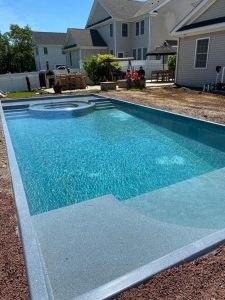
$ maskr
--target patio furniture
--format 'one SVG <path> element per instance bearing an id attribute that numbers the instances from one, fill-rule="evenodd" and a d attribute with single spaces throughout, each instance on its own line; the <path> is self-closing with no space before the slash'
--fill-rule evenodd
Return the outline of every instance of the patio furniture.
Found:
<path id="1" fill-rule="evenodd" d="M 152 71 L 151 76 L 151 81 L 156 80 L 157 82 L 160 81 L 165 82 L 174 81 L 175 77 L 174 71 L 166 70 L 159 70 L 155 71 Z"/>

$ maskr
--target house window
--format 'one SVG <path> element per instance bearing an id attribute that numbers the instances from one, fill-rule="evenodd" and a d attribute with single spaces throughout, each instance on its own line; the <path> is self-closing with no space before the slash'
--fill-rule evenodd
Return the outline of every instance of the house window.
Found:
<path id="1" fill-rule="evenodd" d="M 112 50 L 110 50 L 110 54 L 113 55 L 114 55 L 114 51 Z"/>
<path id="2" fill-rule="evenodd" d="M 36 48 L 36 55 L 39 55 L 39 50 L 40 49 Z"/>
<path id="3" fill-rule="evenodd" d="M 140 25 L 139 27 L 139 22 L 136 22 L 136 36 L 139 36 L 139 29 Z"/>
<path id="4" fill-rule="evenodd" d="M 62 53 L 64 56 L 65 52 L 64 48 L 62 48 L 62 49 Z"/>
<path id="5" fill-rule="evenodd" d="M 69 56 L 70 60 L 70 64 L 72 67 L 72 55 L 70 51 Z"/>
<path id="6" fill-rule="evenodd" d="M 44 47 L 44 54 L 47 55 L 48 53 L 48 48 L 46 47 Z"/>
<path id="7" fill-rule="evenodd" d="M 110 24 L 110 37 L 113 37 L 113 24 Z"/>
<path id="8" fill-rule="evenodd" d="M 145 22 L 143 19 L 140 24 L 141 24 L 140 28 L 141 26 L 141 34 L 142 36 L 145 32 Z"/>
<path id="9" fill-rule="evenodd" d="M 137 59 L 137 50 L 135 49 L 133 49 L 133 55 L 134 59 Z"/>
<path id="10" fill-rule="evenodd" d="M 122 37 L 128 37 L 128 24 L 126 23 L 122 23 Z"/>
<path id="11" fill-rule="evenodd" d="M 147 48 L 143 48 L 143 60 L 146 60 Z"/>
<path id="12" fill-rule="evenodd" d="M 195 64 L 195 68 L 206 68 L 207 66 L 208 57 L 209 43 L 209 38 L 204 38 L 206 39 L 200 39 L 196 40 L 196 47 Z"/>
<path id="13" fill-rule="evenodd" d="M 117 54 L 118 58 L 123 58 L 124 57 L 124 53 L 122 52 L 118 52 Z"/>
<path id="14" fill-rule="evenodd" d="M 138 60 L 141 60 L 142 58 L 142 49 L 140 48 L 138 48 Z"/>

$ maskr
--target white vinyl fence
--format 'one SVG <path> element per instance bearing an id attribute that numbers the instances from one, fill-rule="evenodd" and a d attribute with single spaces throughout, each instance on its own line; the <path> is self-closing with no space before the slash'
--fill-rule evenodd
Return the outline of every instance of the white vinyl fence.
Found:
<path id="1" fill-rule="evenodd" d="M 0 89 L 4 92 L 17 92 L 28 91 L 26 76 L 29 78 L 31 89 L 32 90 L 40 88 L 39 76 L 39 72 L 28 72 L 24 73 L 11 73 L 0 75 Z M 55 75 L 56 74 L 66 74 L 68 70 L 54 70 Z"/>
<path id="2" fill-rule="evenodd" d="M 31 86 L 31 89 L 36 89 L 40 87 L 39 78 L 39 73 L 37 72 L 29 72 L 25 73 L 18 73 L 10 74 L 12 73 L 0 75 L 0 90 L 2 90 L 4 92 L 13 92 L 28 91 L 26 76 L 29 78 Z"/>
<path id="3" fill-rule="evenodd" d="M 143 66 L 143 68 L 145 71 L 146 75 L 146 79 L 150 79 L 152 71 L 160 70 L 164 69 L 163 68 L 162 60 L 135 60 L 131 62 L 133 71 L 134 70 L 137 69 L 139 69 L 140 66 Z M 123 71 L 126 71 L 128 67 L 128 62 L 120 62 L 120 63 L 122 66 Z M 165 68 L 167 67 L 166 65 Z"/>
<path id="4" fill-rule="evenodd" d="M 0 89 L 4 92 L 13 92 L 28 91 L 26 76 L 29 78 L 31 89 L 32 90 L 40 88 L 39 76 L 39 72 L 29 72 L 25 73 L 18 73 L 10 74 L 12 73 L 0 75 Z M 135 69 L 139 69 L 140 65 L 141 67 L 142 65 L 145 70 L 147 79 L 151 78 L 151 72 L 155 70 L 162 70 L 163 66 L 161 60 L 136 60 L 132 61 L 132 68 Z M 56 74 L 66 74 L 68 70 L 54 70 L 55 75 Z M 126 71 L 128 67 L 128 62 L 121 62 L 122 67 L 123 71 Z M 84 70 L 80 69 L 71 69 L 71 72 L 84 72 Z"/>

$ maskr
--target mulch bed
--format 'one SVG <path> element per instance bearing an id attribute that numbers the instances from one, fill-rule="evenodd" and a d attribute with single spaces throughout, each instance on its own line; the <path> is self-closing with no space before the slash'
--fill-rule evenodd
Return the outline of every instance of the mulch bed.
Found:
<path id="1" fill-rule="evenodd" d="M 27 279 L 24 262 L 21 241 L 18 235 L 16 212 L 12 191 L 5 147 L 5 142 L 3 137 L 2 126 L 0 121 L 0 299 L 5 300 L 29 299 L 29 295 L 27 283 Z"/>
<path id="2" fill-rule="evenodd" d="M 225 300 L 225 246 L 222 246 L 207 256 L 201 257 L 193 262 L 187 263 L 175 268 L 170 269 L 157 275 L 148 282 L 125 292 L 118 296 L 117 300 L 196 300 Z M 2 132 L 1 121 L 0 124 L 0 300 L 6 300 L 29 299 L 29 295 L 27 283 L 27 278 L 24 263 L 22 247 L 20 239 L 17 233 L 17 222 L 9 172 L 5 147 L 5 143 Z M 225 124 L 225 97 L 199 93 L 181 89 L 161 88 L 148 91 L 126 91 L 105 93 L 108 96 L 112 96 L 150 106 L 180 113 Z"/>

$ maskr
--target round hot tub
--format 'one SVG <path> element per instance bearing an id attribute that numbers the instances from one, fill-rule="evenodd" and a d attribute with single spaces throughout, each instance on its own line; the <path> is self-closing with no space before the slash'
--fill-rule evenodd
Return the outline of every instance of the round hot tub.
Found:
<path id="1" fill-rule="evenodd" d="M 95 107 L 95 103 L 88 102 L 82 101 L 65 101 L 61 102 L 52 102 L 42 103 L 30 105 L 29 109 L 34 112 L 44 112 L 55 113 L 60 112 L 58 113 L 68 112 L 72 113 L 76 115 L 80 115 L 85 114 L 92 111 Z"/>

